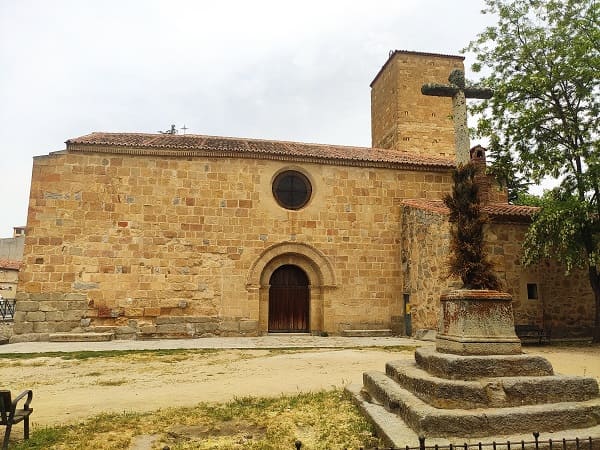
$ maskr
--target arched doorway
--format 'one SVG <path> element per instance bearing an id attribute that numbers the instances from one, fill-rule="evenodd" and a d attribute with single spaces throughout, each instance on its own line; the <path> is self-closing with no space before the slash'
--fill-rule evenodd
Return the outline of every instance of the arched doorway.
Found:
<path id="1" fill-rule="evenodd" d="M 310 313 L 309 300 L 309 279 L 305 272 L 297 266 L 288 264 L 280 267 L 273 272 L 270 278 L 269 298 L 268 329 L 269 332 L 309 332 L 309 317 Z"/>

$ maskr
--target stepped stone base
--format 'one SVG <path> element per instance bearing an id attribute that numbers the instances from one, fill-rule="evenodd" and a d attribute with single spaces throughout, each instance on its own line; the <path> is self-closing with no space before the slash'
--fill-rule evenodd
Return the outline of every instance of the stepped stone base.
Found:
<path id="1" fill-rule="evenodd" d="M 600 427 L 600 398 L 598 384 L 595 378 L 555 375 L 550 363 L 543 358 L 524 354 L 476 356 L 441 353 L 431 348 L 420 348 L 415 351 L 415 362 L 391 361 L 386 364 L 386 372 L 364 372 L 362 390 L 354 387 L 348 389 L 355 397 L 356 402 L 379 430 L 387 426 L 409 428 L 417 435 L 447 439 L 481 438 L 489 436 L 493 439 L 505 435 L 526 434 L 535 431 L 544 433 Z M 390 445 L 404 446 L 408 443 L 388 436 Z M 389 414 L 381 413 L 383 407 Z"/>
<path id="2" fill-rule="evenodd" d="M 369 372 L 364 374 L 364 392 L 376 403 L 384 405 L 389 411 L 394 412 L 417 433 L 427 436 L 473 436 L 500 435 L 514 433 L 523 433 L 533 430 L 541 432 L 596 426 L 600 424 L 600 398 L 579 402 L 566 402 L 547 404 L 526 405 L 517 407 L 462 409 L 444 409 L 433 407 L 409 391 L 381 372 Z"/>
<path id="3" fill-rule="evenodd" d="M 392 336 L 392 329 L 366 329 L 364 330 L 342 330 L 342 336 L 347 337 L 388 337 Z"/>
<path id="4" fill-rule="evenodd" d="M 436 408 L 453 409 L 468 409 L 492 407 L 505 407 L 548 403 L 585 401 L 597 397 L 599 393 L 596 381 L 592 378 L 585 378 L 573 376 L 551 375 L 541 377 L 535 376 L 518 376 L 472 380 L 461 380 L 441 378 L 432 375 L 409 361 L 390 361 L 386 365 L 386 373 L 388 377 L 407 389 L 419 398 Z"/>
<path id="5" fill-rule="evenodd" d="M 113 340 L 114 334 L 109 332 L 100 333 L 96 332 L 88 332 L 86 333 L 51 333 L 48 340 L 51 342 L 97 342 L 108 341 Z"/>
<path id="6" fill-rule="evenodd" d="M 526 354 L 512 355 L 492 355 L 484 356 L 447 354 L 439 352 L 429 348 L 420 348 L 415 351 L 415 359 L 419 367 L 436 376 L 453 379 L 475 379 L 489 377 L 534 376 L 546 376 L 554 374 L 552 366 L 545 358 Z"/>
<path id="7" fill-rule="evenodd" d="M 414 430 L 400 417 L 395 413 L 390 411 L 383 405 L 373 401 L 364 391 L 362 385 L 354 384 L 345 388 L 361 411 L 373 424 L 379 437 L 383 440 L 386 446 L 397 448 L 404 448 L 408 445 L 412 447 L 418 446 L 419 435 L 425 435 L 427 446 L 455 444 L 457 446 L 466 444 L 476 444 L 480 442 L 488 443 L 494 441 L 500 443 L 508 441 L 515 443 L 533 440 L 532 432 L 538 430 L 527 430 L 520 432 L 513 430 L 506 433 L 489 433 L 476 436 L 454 435 L 448 434 L 441 436 L 432 435 L 427 433 L 419 433 Z M 548 441 L 549 438 L 557 442 L 563 439 L 587 438 L 600 439 L 600 424 L 594 426 L 572 429 L 566 429 L 562 428 L 541 433 L 540 440 Z"/>
<path id="8" fill-rule="evenodd" d="M 556 376 L 551 365 L 545 358 L 522 354 L 519 339 L 515 336 L 511 296 L 498 291 L 458 289 L 442 295 L 439 328 L 435 348 L 420 348 L 415 350 L 415 362 L 393 361 L 386 363 L 386 372 L 364 372 L 362 389 L 349 388 L 357 403 L 374 423 L 380 434 L 391 445 L 399 448 L 408 444 L 399 440 L 392 430 L 409 427 L 413 432 L 426 438 L 437 437 L 447 439 L 458 438 L 461 445 L 468 438 L 489 436 L 495 441 L 499 436 L 538 432 L 545 433 L 568 430 L 600 428 L 600 399 L 598 383 L 594 378 Z"/>

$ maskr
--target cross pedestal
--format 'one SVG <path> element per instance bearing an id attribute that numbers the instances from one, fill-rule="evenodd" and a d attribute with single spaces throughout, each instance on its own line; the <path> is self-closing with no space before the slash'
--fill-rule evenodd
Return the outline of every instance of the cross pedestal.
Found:
<path id="1" fill-rule="evenodd" d="M 441 296 L 441 301 L 439 329 L 436 341 L 436 348 L 437 352 L 464 355 L 508 355 L 521 353 L 521 343 L 515 333 L 512 304 L 512 298 L 510 294 L 491 290 L 474 290 L 462 289 L 451 291 Z"/>

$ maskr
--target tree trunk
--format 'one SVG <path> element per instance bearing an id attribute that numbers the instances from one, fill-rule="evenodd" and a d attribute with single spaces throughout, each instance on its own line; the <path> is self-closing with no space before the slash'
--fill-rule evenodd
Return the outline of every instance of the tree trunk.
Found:
<path id="1" fill-rule="evenodd" d="M 596 343 L 600 343 L 600 274 L 595 266 L 589 266 L 589 277 L 591 286 L 594 294 L 595 312 L 594 317 L 593 342 Z"/>

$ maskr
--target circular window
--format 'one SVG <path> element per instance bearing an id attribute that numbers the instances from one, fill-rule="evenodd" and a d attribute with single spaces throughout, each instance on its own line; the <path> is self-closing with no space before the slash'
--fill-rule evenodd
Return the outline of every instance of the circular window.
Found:
<path id="1" fill-rule="evenodd" d="M 279 204 L 283 207 L 287 209 L 297 210 L 305 206 L 310 198 L 312 190 L 310 182 L 306 176 L 296 171 L 286 171 L 279 174 L 275 179 L 272 187 L 274 196 Z"/>

